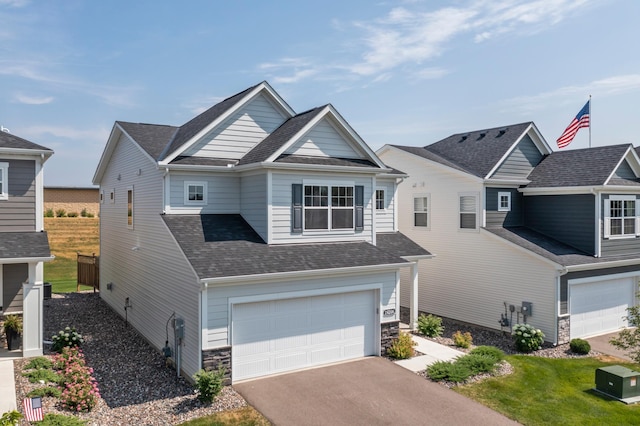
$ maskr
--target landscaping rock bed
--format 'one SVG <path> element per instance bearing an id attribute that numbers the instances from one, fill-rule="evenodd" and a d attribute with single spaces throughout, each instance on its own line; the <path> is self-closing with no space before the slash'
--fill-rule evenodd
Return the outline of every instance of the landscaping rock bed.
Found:
<path id="1" fill-rule="evenodd" d="M 178 378 L 175 370 L 165 367 L 165 360 L 161 353 L 150 346 L 133 328 L 129 326 L 102 301 L 97 293 L 72 293 L 65 295 L 55 295 L 44 303 L 44 335 L 46 340 L 66 326 L 74 327 L 86 338 L 82 348 L 89 366 L 93 367 L 101 397 L 92 412 L 75 414 L 90 425 L 172 425 L 217 412 L 246 406 L 245 400 L 230 387 L 226 387 L 211 405 L 202 404 L 197 399 L 193 387 L 182 378 Z M 30 383 L 21 374 L 22 368 L 29 360 L 16 360 L 15 367 L 16 388 L 18 405 L 30 390 L 43 385 Z M 64 410 L 57 398 L 45 397 L 43 403 L 45 413 L 71 414 L 68 410 Z M 50 354 L 45 346 L 45 355 Z"/>

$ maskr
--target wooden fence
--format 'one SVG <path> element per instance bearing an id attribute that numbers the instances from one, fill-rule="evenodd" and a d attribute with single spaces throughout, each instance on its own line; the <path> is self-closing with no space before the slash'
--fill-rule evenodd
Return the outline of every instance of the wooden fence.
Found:
<path id="1" fill-rule="evenodd" d="M 77 253 L 77 291 L 80 291 L 80 285 L 90 286 L 93 287 L 94 291 L 99 290 L 99 257 L 94 254 L 88 255 Z"/>

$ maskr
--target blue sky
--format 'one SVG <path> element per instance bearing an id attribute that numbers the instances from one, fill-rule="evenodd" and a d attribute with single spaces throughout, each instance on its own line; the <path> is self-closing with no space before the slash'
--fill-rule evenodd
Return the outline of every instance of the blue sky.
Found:
<path id="1" fill-rule="evenodd" d="M 455 133 L 533 120 L 551 146 L 592 94 L 592 146 L 639 142 L 635 127 L 640 81 L 640 57 L 638 53 L 640 2 L 626 0 L 569 0 L 349 1 L 152 1 L 0 0 L 0 124 L 16 135 L 53 149 L 56 153 L 45 166 L 45 185 L 89 186 L 101 154 L 115 120 L 180 125 L 213 104 L 265 79 L 299 112 L 331 102 L 374 150 L 387 143 L 423 146 Z M 567 150 L 588 147 L 588 130 L 582 129 Z"/>

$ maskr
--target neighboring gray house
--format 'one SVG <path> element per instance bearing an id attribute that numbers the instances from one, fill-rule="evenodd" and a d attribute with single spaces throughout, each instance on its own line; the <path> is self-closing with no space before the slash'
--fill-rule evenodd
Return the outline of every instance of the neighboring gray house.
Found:
<path id="1" fill-rule="evenodd" d="M 388 166 L 400 168 L 410 176 L 399 187 L 399 231 L 437 254 L 437 258 L 420 266 L 419 310 L 493 328 L 509 329 L 509 324 L 524 320 L 543 330 L 548 341 L 562 344 L 571 338 L 592 336 L 614 331 L 626 326 L 626 308 L 635 305 L 640 273 L 640 159 L 630 144 L 553 152 L 532 122 L 457 134 L 425 147 L 385 146 L 377 153 Z M 403 295 L 400 304 L 408 307 L 409 299 Z"/>
<path id="2" fill-rule="evenodd" d="M 0 315 L 23 314 L 23 334 L 22 353 L 24 357 L 42 355 L 43 333 L 43 262 L 52 260 L 47 237 L 43 223 L 43 165 L 54 151 L 0 130 Z"/>
<path id="3" fill-rule="evenodd" d="M 101 192 L 101 297 L 159 349 L 169 340 L 174 360 L 187 375 L 223 363 L 235 381 L 380 353 L 398 333 L 400 269 L 407 269 L 415 278 L 408 292 L 417 290 L 417 260 L 430 257 L 427 251 L 397 232 L 396 186 L 405 175 L 386 167 L 330 104 L 296 114 L 266 81 L 224 100 L 180 127 L 116 121 L 93 179 Z"/>

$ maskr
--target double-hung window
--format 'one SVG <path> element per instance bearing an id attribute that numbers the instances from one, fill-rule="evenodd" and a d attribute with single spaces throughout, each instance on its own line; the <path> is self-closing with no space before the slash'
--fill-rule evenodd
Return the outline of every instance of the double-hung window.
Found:
<path id="1" fill-rule="evenodd" d="M 421 195 L 419 196 L 414 196 L 413 202 L 414 218 L 414 227 L 429 227 L 429 197 L 425 195 Z"/>
<path id="2" fill-rule="evenodd" d="M 460 229 L 477 229 L 477 216 L 478 196 L 476 193 L 470 194 L 459 194 L 459 225 Z"/>
<path id="3" fill-rule="evenodd" d="M 377 189 L 376 192 L 376 210 L 384 210 L 386 206 L 385 203 L 385 190 L 383 189 Z"/>
<path id="4" fill-rule="evenodd" d="M 8 176 L 9 162 L 0 162 L 0 200 L 8 200 Z"/>
<path id="5" fill-rule="evenodd" d="M 638 229 L 638 210 L 636 197 L 632 195 L 627 196 L 611 196 L 605 203 L 604 234 L 605 238 L 615 238 L 634 237 L 640 233 L 640 229 Z"/>
<path id="6" fill-rule="evenodd" d="M 127 225 L 129 229 L 133 229 L 134 223 L 134 203 L 133 198 L 134 196 L 133 187 L 128 187 L 127 190 Z"/>
<path id="7" fill-rule="evenodd" d="M 507 212 L 511 211 L 511 192 L 498 192 L 498 211 L 503 212 Z"/>
<path id="8" fill-rule="evenodd" d="M 317 184 L 292 184 L 292 232 L 313 231 L 352 230 L 363 231 L 363 217 L 364 199 L 363 187 L 343 184 Z"/>

